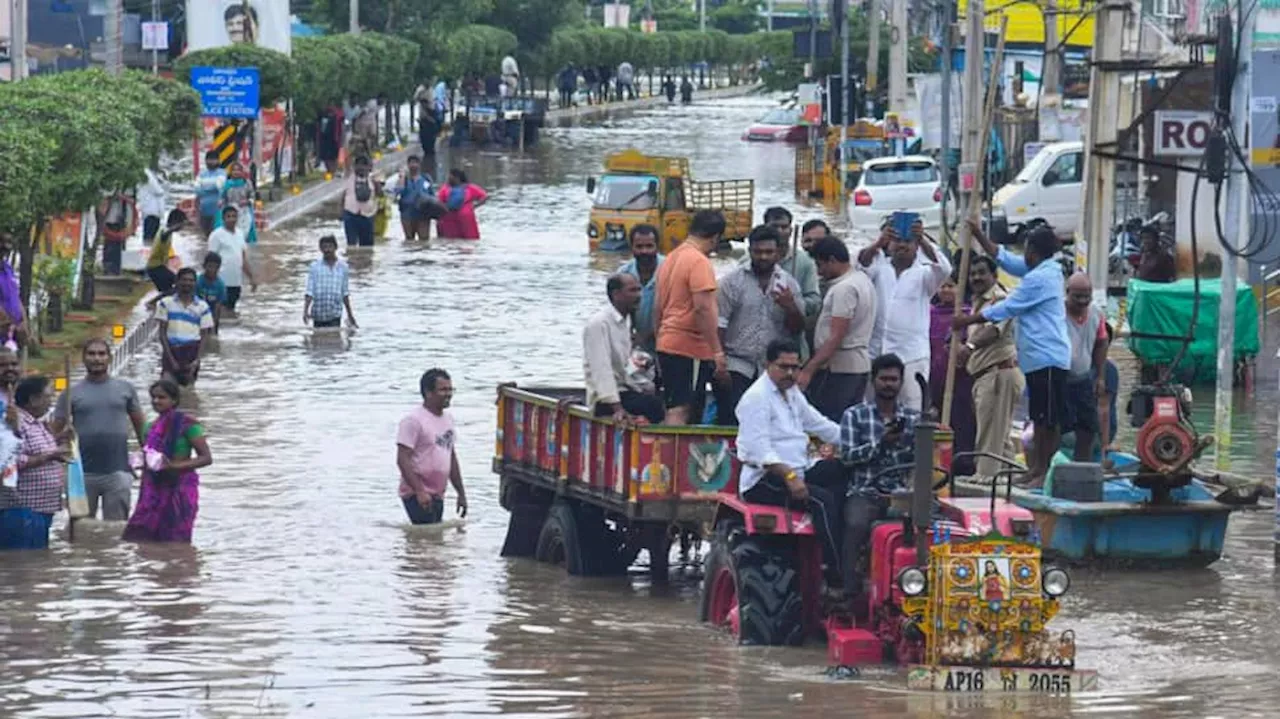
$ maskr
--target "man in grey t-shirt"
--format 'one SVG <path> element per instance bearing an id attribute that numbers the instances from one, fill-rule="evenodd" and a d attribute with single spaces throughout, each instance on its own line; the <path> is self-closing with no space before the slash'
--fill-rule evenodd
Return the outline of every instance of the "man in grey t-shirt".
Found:
<path id="1" fill-rule="evenodd" d="M 806 389 L 811 403 L 823 414 L 834 421 L 839 421 L 849 407 L 863 400 L 868 381 L 871 364 L 868 347 L 875 323 L 877 297 L 874 286 L 866 274 L 852 267 L 850 253 L 843 241 L 828 235 L 818 240 L 811 249 L 820 275 L 829 282 L 815 329 L 815 352 L 797 378 L 797 385 Z"/>
<path id="2" fill-rule="evenodd" d="M 72 386 L 59 398 L 54 415 L 53 428 L 57 433 L 65 429 L 69 415 L 78 437 L 90 514 L 94 517 L 101 502 L 103 520 L 127 521 L 131 504 L 132 472 L 129 465 L 128 439 L 131 427 L 141 447 L 145 440 L 143 434 L 144 418 L 135 389 L 130 383 L 109 377 L 110 347 L 105 339 L 93 338 L 85 342 L 82 358 L 87 377 Z"/>

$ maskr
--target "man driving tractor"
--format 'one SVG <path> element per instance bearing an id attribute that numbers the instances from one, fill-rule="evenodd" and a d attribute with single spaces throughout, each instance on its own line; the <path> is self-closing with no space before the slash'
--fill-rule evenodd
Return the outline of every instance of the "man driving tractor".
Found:
<path id="1" fill-rule="evenodd" d="M 738 423 L 737 451 L 742 465 L 738 489 L 743 500 L 756 504 L 802 508 L 809 513 L 821 544 L 828 589 L 843 587 L 840 572 L 840 549 L 841 531 L 838 499 L 847 485 L 847 472 L 838 459 L 813 461 L 808 454 L 809 436 L 813 435 L 832 446 L 840 441 L 840 427 L 815 409 L 796 386 L 796 377 L 801 367 L 799 346 L 790 339 L 771 341 L 766 350 L 767 370 L 746 390 L 736 408 Z"/>
<path id="2" fill-rule="evenodd" d="M 771 343 L 767 351 L 767 370 L 745 393 L 737 409 L 739 428 L 737 448 L 743 467 L 739 485 L 742 498 L 751 503 L 802 508 L 809 512 L 822 545 L 828 589 L 848 588 L 855 597 L 862 592 L 861 564 L 873 522 L 885 518 L 888 506 L 886 495 L 903 486 L 910 471 L 886 472 L 914 461 L 914 430 L 921 417 L 918 411 L 899 402 L 905 364 L 895 355 L 884 355 L 873 361 L 871 373 L 876 398 L 849 407 L 839 426 L 822 416 L 794 386 L 800 352 L 793 342 L 784 340 Z M 809 434 L 828 444 L 839 443 L 839 459 L 811 460 L 808 453 Z"/>
<path id="3" fill-rule="evenodd" d="M 904 486 L 911 472 L 903 466 L 914 463 L 914 433 L 921 416 L 917 409 L 903 405 L 899 400 L 904 378 L 904 363 L 896 354 L 884 354 L 872 361 L 871 374 L 874 398 L 856 404 L 845 411 L 841 424 L 841 458 L 850 468 L 849 488 L 844 506 L 845 541 L 843 547 L 846 563 L 843 568 L 849 586 L 856 595 L 862 592 L 861 566 L 873 522 L 886 518 L 888 506 L 887 495 Z M 886 471 L 896 467 L 904 467 L 901 471 Z"/>

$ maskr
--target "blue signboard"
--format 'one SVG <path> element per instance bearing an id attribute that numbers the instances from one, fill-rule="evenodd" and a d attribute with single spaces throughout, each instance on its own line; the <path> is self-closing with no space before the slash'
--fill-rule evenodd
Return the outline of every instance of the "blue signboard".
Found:
<path id="1" fill-rule="evenodd" d="M 190 84 L 200 94 L 204 117 L 256 119 L 260 106 L 260 93 L 259 70 L 255 68 L 234 68 L 192 67 L 190 75 Z"/>

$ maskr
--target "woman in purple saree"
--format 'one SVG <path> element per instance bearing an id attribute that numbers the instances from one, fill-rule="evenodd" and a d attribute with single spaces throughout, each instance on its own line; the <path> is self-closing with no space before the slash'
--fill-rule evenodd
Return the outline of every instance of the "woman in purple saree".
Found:
<path id="1" fill-rule="evenodd" d="M 151 405 L 159 416 L 146 428 L 146 440 L 143 452 L 143 473 L 139 497 L 133 513 L 124 531 L 123 538 L 128 541 L 190 543 L 198 508 L 198 493 L 199 476 L 195 470 L 211 465 L 212 459 L 202 426 L 192 417 L 177 409 L 180 393 L 179 386 L 168 380 L 161 380 L 150 386 Z"/>
<path id="2" fill-rule="evenodd" d="M 962 300 L 957 297 L 957 287 L 954 280 L 948 279 L 940 288 L 932 303 L 930 336 L 931 356 L 930 390 L 933 404 L 940 416 L 944 397 L 945 379 L 949 358 L 949 340 L 955 303 Z M 958 364 L 955 373 L 951 417 L 945 422 L 954 432 L 953 453 L 972 452 L 975 445 L 976 427 L 972 398 L 972 379 L 962 364 Z M 959 477 L 973 474 L 974 462 L 972 458 L 962 458 L 954 463 L 953 469 Z M 970 308 L 969 301 L 962 301 L 963 313 L 968 313 Z"/>

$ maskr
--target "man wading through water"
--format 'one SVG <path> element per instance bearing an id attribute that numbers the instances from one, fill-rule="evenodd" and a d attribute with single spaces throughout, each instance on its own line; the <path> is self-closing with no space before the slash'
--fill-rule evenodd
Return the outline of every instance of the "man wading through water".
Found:
<path id="1" fill-rule="evenodd" d="M 348 323 L 353 329 L 358 327 L 353 314 L 349 293 L 349 270 L 347 264 L 337 257 L 337 239 L 330 234 L 319 239 L 319 246 L 322 256 L 311 265 L 308 273 L 304 303 L 304 324 L 311 322 L 315 328 L 339 328 L 345 307 Z"/>
<path id="2" fill-rule="evenodd" d="M 406 512 L 413 524 L 432 524 L 442 522 L 447 481 L 457 492 L 456 510 L 460 517 L 466 517 L 468 504 L 455 448 L 456 432 L 452 416 L 447 410 L 451 402 L 453 389 L 450 377 L 443 369 L 433 368 L 422 375 L 419 387 L 424 401 L 400 422 L 397 434 L 397 465 L 400 475 L 399 495 Z"/>
<path id="3" fill-rule="evenodd" d="M 90 516 L 96 516 L 101 503 L 103 520 L 124 521 L 128 519 L 133 478 L 128 459 L 128 441 L 131 428 L 141 447 L 145 443 L 144 427 L 145 421 L 135 389 L 129 382 L 111 377 L 108 372 L 111 356 L 110 346 L 104 338 L 92 338 L 84 344 L 82 355 L 85 378 L 64 391 L 55 408 L 52 426 L 55 435 L 61 435 L 69 425 L 74 427 L 78 440 L 83 469 Z M 0 380 L 4 377 L 6 369 L 4 356 L 0 353 Z M 14 359 L 13 370 L 16 375 L 18 365 Z"/>

